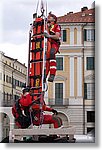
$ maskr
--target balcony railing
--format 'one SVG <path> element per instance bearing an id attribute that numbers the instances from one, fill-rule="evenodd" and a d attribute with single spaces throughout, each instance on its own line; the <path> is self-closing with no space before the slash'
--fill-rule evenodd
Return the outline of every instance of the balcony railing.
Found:
<path id="1" fill-rule="evenodd" d="M 55 105 L 56 106 L 68 106 L 69 104 L 69 99 L 67 98 L 62 98 L 64 99 L 58 98 L 56 99 L 48 99 L 48 105 L 51 106 Z"/>

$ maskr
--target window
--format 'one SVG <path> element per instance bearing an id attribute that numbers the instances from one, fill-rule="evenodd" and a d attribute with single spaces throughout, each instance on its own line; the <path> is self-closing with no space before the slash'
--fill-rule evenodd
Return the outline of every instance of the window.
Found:
<path id="1" fill-rule="evenodd" d="M 9 98 L 8 92 L 7 95 L 7 102 Z"/>
<path id="2" fill-rule="evenodd" d="M 8 100 L 10 100 L 11 96 L 10 98 L 10 94 L 8 94 Z"/>
<path id="3" fill-rule="evenodd" d="M 7 93 L 5 93 L 5 101 L 7 101 Z"/>
<path id="4" fill-rule="evenodd" d="M 18 81 L 20 82 L 19 85 L 21 88 L 24 87 L 25 87 L 25 83 Z"/>
<path id="5" fill-rule="evenodd" d="M 4 83 L 5 81 L 5 73 L 4 75 Z"/>
<path id="6" fill-rule="evenodd" d="M 95 122 L 95 111 L 87 111 L 87 122 Z"/>
<path id="7" fill-rule="evenodd" d="M 95 97 L 95 84 L 93 83 L 85 83 L 84 86 L 84 98 L 87 99 L 94 99 Z"/>
<path id="8" fill-rule="evenodd" d="M 87 68 L 87 70 L 94 70 L 94 57 L 88 57 L 86 58 L 87 60 L 87 64 L 86 62 Z"/>
<path id="9" fill-rule="evenodd" d="M 63 70 L 63 57 L 58 57 L 56 58 L 57 66 L 57 70 Z"/>
<path id="10" fill-rule="evenodd" d="M 9 77 L 9 83 L 12 83 L 11 77 Z"/>
<path id="11" fill-rule="evenodd" d="M 5 100 L 5 93 L 4 91 L 3 96 L 4 102 Z"/>
<path id="12" fill-rule="evenodd" d="M 62 30 L 62 41 L 65 42 L 67 41 L 67 31 L 66 30 Z"/>
<path id="13" fill-rule="evenodd" d="M 8 84 L 8 75 L 6 75 L 6 81 Z"/>
<path id="14" fill-rule="evenodd" d="M 16 79 L 13 78 L 13 88 L 16 88 Z"/>
<path id="15" fill-rule="evenodd" d="M 16 86 L 19 86 L 19 80 L 16 80 Z"/>
<path id="16" fill-rule="evenodd" d="M 86 30 L 85 28 L 84 33 L 84 41 L 95 41 L 95 29 L 88 29 Z"/>
<path id="17" fill-rule="evenodd" d="M 63 103 L 63 83 L 55 83 L 55 105 L 62 105 Z"/>
<path id="18" fill-rule="evenodd" d="M 20 87 L 22 87 L 22 82 L 20 80 Z"/>
<path id="19" fill-rule="evenodd" d="M 87 127 L 87 133 L 91 132 L 94 136 L 95 134 L 95 127 Z"/>

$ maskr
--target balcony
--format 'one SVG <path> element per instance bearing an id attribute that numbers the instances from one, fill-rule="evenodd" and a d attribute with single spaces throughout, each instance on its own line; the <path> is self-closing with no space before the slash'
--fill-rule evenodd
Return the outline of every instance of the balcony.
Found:
<path id="1" fill-rule="evenodd" d="M 48 99 L 48 105 L 51 106 L 55 106 L 53 105 L 58 106 L 68 106 L 69 104 L 69 99 L 67 98 L 62 98 L 64 99 L 58 98 L 56 99 Z"/>

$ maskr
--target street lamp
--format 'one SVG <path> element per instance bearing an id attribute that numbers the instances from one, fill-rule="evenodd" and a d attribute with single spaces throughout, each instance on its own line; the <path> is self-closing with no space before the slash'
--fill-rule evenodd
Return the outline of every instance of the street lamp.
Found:
<path id="1" fill-rule="evenodd" d="M 17 61 L 17 59 L 14 59 L 13 63 L 13 67 L 12 76 L 12 100 L 13 98 L 13 84 L 14 86 L 13 81 L 13 74 L 15 71 L 14 65 Z"/>

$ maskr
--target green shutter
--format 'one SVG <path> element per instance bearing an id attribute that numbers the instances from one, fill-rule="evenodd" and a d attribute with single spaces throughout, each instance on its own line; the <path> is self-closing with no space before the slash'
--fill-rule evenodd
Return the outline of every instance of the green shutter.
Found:
<path id="1" fill-rule="evenodd" d="M 88 30 L 84 29 L 84 41 L 87 41 L 87 31 Z"/>
<path id="2" fill-rule="evenodd" d="M 87 57 L 87 65 L 86 63 L 87 67 L 87 70 L 94 70 L 94 65 L 95 67 L 94 63 L 95 65 L 94 58 L 95 57 Z"/>
<path id="3" fill-rule="evenodd" d="M 55 104 L 58 105 L 63 105 L 63 83 L 55 83 Z"/>
<path id="4" fill-rule="evenodd" d="M 94 30 L 94 42 L 95 40 L 95 28 Z"/>
<path id="5" fill-rule="evenodd" d="M 58 57 L 56 58 L 57 66 L 57 70 L 63 70 L 63 57 Z"/>
<path id="6" fill-rule="evenodd" d="M 63 30 L 63 42 L 66 42 L 66 30 Z"/>
<path id="7" fill-rule="evenodd" d="M 87 99 L 87 83 L 84 83 L 84 99 Z"/>

